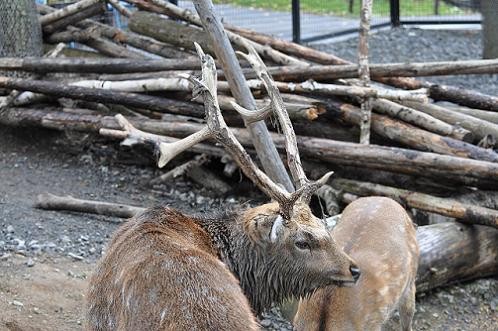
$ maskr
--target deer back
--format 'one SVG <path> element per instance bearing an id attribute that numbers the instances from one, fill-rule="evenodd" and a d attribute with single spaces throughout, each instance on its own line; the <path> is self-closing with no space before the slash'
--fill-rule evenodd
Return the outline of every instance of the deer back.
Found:
<path id="1" fill-rule="evenodd" d="M 87 330 L 258 330 L 255 318 L 236 278 L 218 258 L 209 236 L 193 219 L 169 208 L 157 208 L 148 211 L 124 224 L 115 234 L 104 257 L 100 262 L 90 281 L 88 297 L 87 318 Z"/>
<path id="2" fill-rule="evenodd" d="M 416 230 L 410 218 L 401 205 L 391 199 L 379 197 L 371 197 L 357 199 L 345 209 L 339 222 L 332 232 L 337 243 L 355 260 L 362 272 L 357 284 L 351 287 L 328 287 L 317 291 L 309 299 L 301 301 L 294 322 L 297 330 L 379 330 L 395 309 L 399 308 L 404 330 L 409 330 L 414 309 L 414 284 L 418 262 L 419 251 L 416 239 Z"/>

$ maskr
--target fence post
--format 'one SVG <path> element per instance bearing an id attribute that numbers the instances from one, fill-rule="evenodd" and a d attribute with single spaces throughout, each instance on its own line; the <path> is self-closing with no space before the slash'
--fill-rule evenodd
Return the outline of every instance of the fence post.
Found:
<path id="1" fill-rule="evenodd" d="M 390 14 L 391 24 L 393 27 L 397 27 L 401 25 L 400 20 L 400 9 L 399 0 L 390 0 Z"/>
<path id="2" fill-rule="evenodd" d="M 293 42 L 298 43 L 302 42 L 301 41 L 301 37 L 300 18 L 300 0 L 292 0 L 292 26 L 293 38 Z"/>

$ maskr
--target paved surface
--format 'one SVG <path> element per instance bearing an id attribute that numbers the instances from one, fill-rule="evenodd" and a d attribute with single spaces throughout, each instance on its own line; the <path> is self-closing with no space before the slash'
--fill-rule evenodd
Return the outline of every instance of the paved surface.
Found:
<path id="1" fill-rule="evenodd" d="M 288 40 L 292 40 L 292 16 L 290 12 L 282 12 L 250 7 L 241 7 L 228 4 L 215 5 L 218 13 L 225 22 L 246 28 L 276 36 Z M 301 39 L 305 39 L 357 28 L 359 25 L 359 19 L 341 17 L 337 16 L 301 13 Z M 431 16 L 405 17 L 402 19 L 432 20 L 436 19 L 441 21 L 456 20 L 476 20 L 480 19 L 480 15 L 466 15 L 464 16 Z M 389 23 L 389 17 L 374 17 L 371 24 Z M 196 11 L 191 1 L 179 1 L 179 6 Z"/>
<path id="2" fill-rule="evenodd" d="M 292 16 L 290 12 L 280 12 L 267 9 L 263 9 L 247 7 L 240 7 L 227 4 L 215 5 L 217 12 L 225 22 L 273 35 L 288 40 L 292 39 Z M 355 19 L 325 15 L 309 14 L 301 13 L 301 35 L 302 39 L 358 27 L 360 21 Z M 179 1 L 179 6 L 195 10 L 191 1 Z M 388 22 L 388 18 L 374 18 L 372 23 Z"/>

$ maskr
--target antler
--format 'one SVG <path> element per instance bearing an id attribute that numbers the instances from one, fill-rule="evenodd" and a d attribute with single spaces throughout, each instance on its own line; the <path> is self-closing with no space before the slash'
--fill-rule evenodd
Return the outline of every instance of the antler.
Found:
<path id="1" fill-rule="evenodd" d="M 193 96 L 203 95 L 207 125 L 201 130 L 183 139 L 169 143 L 164 141 L 157 136 L 137 130 L 121 115 L 115 116 L 123 131 L 102 129 L 101 133 L 123 136 L 128 141 L 136 141 L 140 140 L 152 142 L 158 149 L 160 153 L 158 166 L 162 167 L 177 155 L 194 145 L 208 138 L 214 138 L 224 147 L 246 176 L 250 179 L 267 195 L 279 203 L 281 213 L 285 224 L 291 219 L 294 204 L 299 200 L 308 203 L 313 193 L 329 179 L 333 172 L 329 172 L 316 182 L 311 182 L 307 179 L 300 160 L 295 133 L 279 92 L 265 65 L 253 48 L 249 44 L 245 44 L 250 54 L 239 53 L 249 61 L 266 88 L 271 100 L 270 106 L 257 111 L 250 111 L 234 103 L 234 108 L 238 110 L 247 121 L 262 120 L 274 111 L 284 132 L 289 167 L 298 188 L 295 192 L 290 193 L 274 182 L 263 172 L 259 169 L 228 127 L 222 116 L 217 99 L 217 73 L 214 60 L 210 55 L 206 55 L 199 45 L 194 43 L 202 65 L 202 80 L 190 75 L 182 75 L 194 85 Z"/>
<path id="2" fill-rule="evenodd" d="M 299 199 L 308 203 L 313 193 L 320 187 L 325 184 L 333 172 L 328 172 L 316 182 L 310 182 L 307 178 L 302 166 L 298 150 L 296 136 L 292 124 L 277 86 L 260 57 L 253 47 L 248 43 L 244 41 L 244 45 L 249 53 L 236 52 L 249 62 L 259 78 L 265 86 L 271 101 L 270 106 L 256 111 L 250 111 L 238 105 L 232 103 L 233 106 L 246 121 L 252 121 L 254 117 L 261 119 L 271 114 L 271 110 L 273 110 L 279 122 L 284 135 L 287 154 L 288 165 L 293 178 L 298 190 L 292 193 L 291 200 L 295 201 Z"/>

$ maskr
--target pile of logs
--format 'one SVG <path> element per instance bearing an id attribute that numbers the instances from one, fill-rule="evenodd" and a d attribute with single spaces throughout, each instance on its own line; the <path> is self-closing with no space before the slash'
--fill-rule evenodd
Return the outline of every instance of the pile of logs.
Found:
<path id="1" fill-rule="evenodd" d="M 199 74 L 200 64 L 194 53 L 194 42 L 217 58 L 219 102 L 226 120 L 241 143 L 252 153 L 257 153 L 267 173 L 287 186 L 285 179 L 264 155 L 265 139 L 269 139 L 281 153 L 285 143 L 270 119 L 267 124 L 270 131 L 261 130 L 261 123 L 244 123 L 231 104 L 234 100 L 246 108 L 263 107 L 269 103 L 264 88 L 245 61 L 234 62 L 223 43 L 224 37 L 236 51 L 244 49 L 244 43 L 250 43 L 266 63 L 279 88 L 298 137 L 299 148 L 311 177 L 317 178 L 330 169 L 336 170 L 335 179 L 319 193 L 330 216 L 341 212 L 338 206 L 362 195 L 388 195 L 410 208 L 442 215 L 477 226 L 479 235 L 490 237 L 478 251 L 494 251 L 494 262 L 486 266 L 485 274 L 496 272 L 497 231 L 489 227 L 498 228 L 498 210 L 487 202 L 459 200 L 459 195 L 478 190 L 495 190 L 498 184 L 498 112 L 498 97 L 451 86 L 437 85 L 414 77 L 442 75 L 498 74 L 498 60 L 378 64 L 368 63 L 368 8 L 363 12 L 358 65 L 333 55 L 259 33 L 226 24 L 220 30 L 208 9 L 202 14 L 198 9 L 207 1 L 194 1 L 199 15 L 162 0 L 126 0 L 134 9 L 125 8 L 116 1 L 107 1 L 129 20 L 127 31 L 91 19 L 106 9 L 102 0 L 84 0 L 59 10 L 43 5 L 38 6 L 45 43 L 57 46 L 43 58 L 0 58 L 0 89 L 9 93 L 0 98 L 0 124 L 21 127 L 41 127 L 59 130 L 73 130 L 100 134 L 111 139 L 124 139 L 128 134 L 109 134 L 124 129 L 113 116 L 122 113 L 135 128 L 165 142 L 172 142 L 198 131 L 203 125 L 204 110 L 201 100 L 191 100 L 192 88 L 185 76 Z M 216 182 L 220 191 L 231 190 L 223 182 L 223 176 L 231 177 L 236 168 L 221 148 L 210 142 L 194 146 L 190 151 L 202 155 L 154 180 L 161 182 L 200 168 L 207 158 L 221 159 L 226 166 L 222 174 L 211 174 L 209 182 Z M 8 75 L 12 70 L 32 73 L 30 78 L 14 78 Z M 137 209 L 120 212 L 125 206 L 114 206 L 117 216 L 131 216 Z M 460 226 L 470 241 L 475 227 Z M 243 84 L 231 70 L 240 63 Z M 67 43 L 84 44 L 84 48 L 67 48 Z M 104 209 L 95 208 L 94 212 L 105 213 Z"/>

